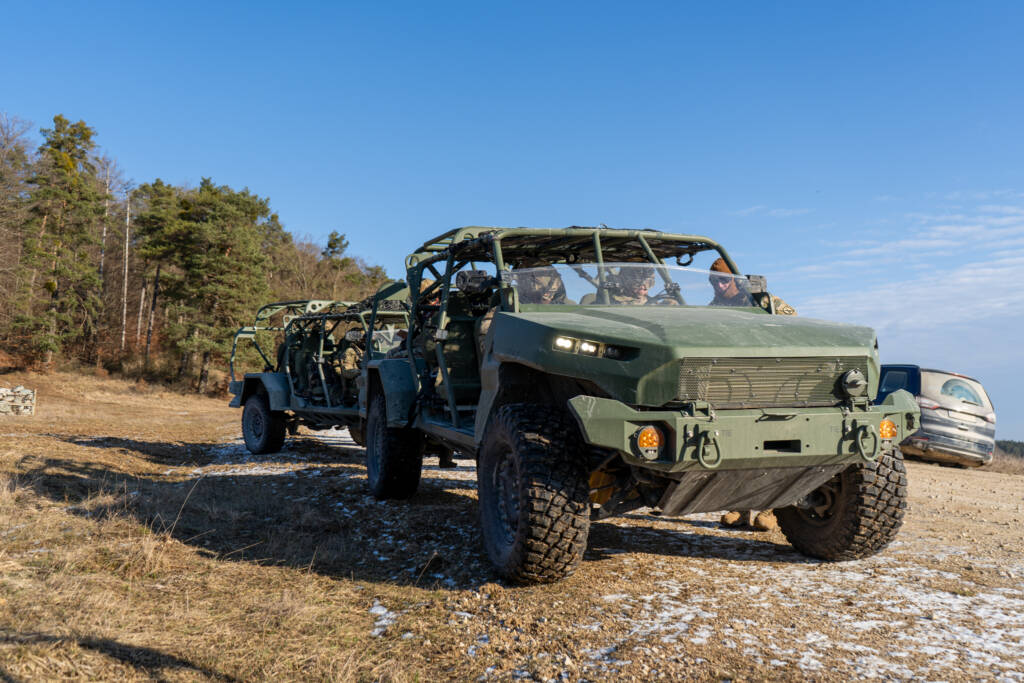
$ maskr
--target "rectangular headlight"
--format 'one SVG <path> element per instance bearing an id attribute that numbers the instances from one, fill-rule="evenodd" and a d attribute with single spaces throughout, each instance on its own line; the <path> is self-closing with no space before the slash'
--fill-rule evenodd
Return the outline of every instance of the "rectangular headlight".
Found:
<path id="1" fill-rule="evenodd" d="M 569 352 L 574 352 L 578 340 L 570 337 L 559 336 L 554 339 L 554 347 L 558 350 Z"/>

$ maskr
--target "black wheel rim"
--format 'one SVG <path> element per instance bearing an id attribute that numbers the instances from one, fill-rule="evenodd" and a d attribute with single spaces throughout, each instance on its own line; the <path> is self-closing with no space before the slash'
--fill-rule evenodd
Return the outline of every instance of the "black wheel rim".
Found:
<path id="1" fill-rule="evenodd" d="M 249 419 L 250 432 L 255 440 L 258 441 L 263 437 L 265 430 L 265 422 L 262 412 L 254 409 L 250 413 L 250 421 Z"/>
<path id="2" fill-rule="evenodd" d="M 514 544 L 519 525 L 519 479 L 516 464 L 509 451 L 505 451 L 499 456 L 493 475 L 492 483 L 495 496 L 497 519 L 504 543 L 509 546 Z"/>
<path id="3" fill-rule="evenodd" d="M 813 493 L 814 499 L 810 507 L 799 509 L 800 516 L 807 522 L 815 526 L 826 526 L 834 519 L 842 507 L 843 493 L 845 485 L 842 476 L 837 476 L 817 489 Z"/>

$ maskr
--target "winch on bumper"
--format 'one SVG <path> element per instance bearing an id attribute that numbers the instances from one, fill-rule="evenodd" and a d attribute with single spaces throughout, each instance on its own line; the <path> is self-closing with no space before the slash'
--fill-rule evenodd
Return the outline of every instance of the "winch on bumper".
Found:
<path id="1" fill-rule="evenodd" d="M 902 390 L 890 394 L 882 404 L 815 408 L 752 408 L 715 411 L 711 406 L 696 404 L 685 410 L 637 410 L 616 400 L 582 395 L 570 399 L 568 403 L 588 444 L 618 451 L 627 463 L 666 473 L 674 473 L 697 469 L 725 470 L 831 465 L 875 460 L 883 448 L 890 448 L 917 429 L 921 413 L 911 394 Z"/>

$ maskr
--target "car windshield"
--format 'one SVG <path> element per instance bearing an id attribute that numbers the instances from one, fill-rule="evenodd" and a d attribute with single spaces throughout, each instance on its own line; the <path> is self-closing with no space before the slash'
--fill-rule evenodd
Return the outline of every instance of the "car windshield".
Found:
<path id="1" fill-rule="evenodd" d="M 520 269 L 513 272 L 512 277 L 521 304 L 574 305 L 670 305 L 752 307 L 757 306 L 750 293 L 748 279 L 742 276 L 671 265 L 655 265 L 648 263 L 584 263 L 580 264 L 555 264 L 543 267 Z"/>
<path id="2" fill-rule="evenodd" d="M 941 372 L 923 371 L 921 392 L 923 396 L 938 402 L 941 406 L 957 409 L 962 409 L 964 405 L 979 407 L 988 410 L 992 409 L 989 399 L 981 384 L 974 380 Z"/>

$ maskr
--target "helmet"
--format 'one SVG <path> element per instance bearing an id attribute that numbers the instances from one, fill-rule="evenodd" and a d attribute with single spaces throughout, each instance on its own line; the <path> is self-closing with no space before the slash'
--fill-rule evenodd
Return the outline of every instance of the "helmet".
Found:
<path id="1" fill-rule="evenodd" d="M 558 271 L 553 267 L 546 267 L 530 269 L 519 273 L 517 278 L 520 300 L 524 303 L 561 303 L 566 297 L 565 286 Z"/>
<path id="2" fill-rule="evenodd" d="M 629 264 L 620 268 L 617 278 L 620 286 L 628 292 L 643 286 L 649 289 L 655 284 L 655 272 L 653 266 L 639 264 L 635 265 Z"/>

